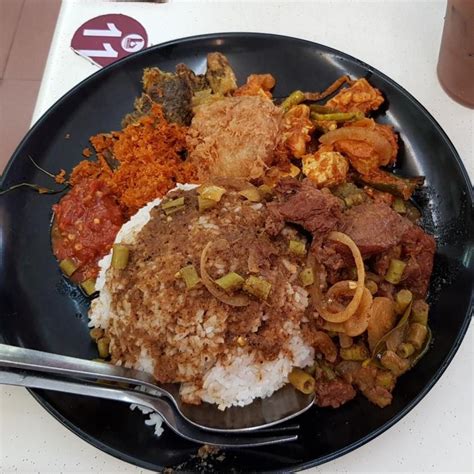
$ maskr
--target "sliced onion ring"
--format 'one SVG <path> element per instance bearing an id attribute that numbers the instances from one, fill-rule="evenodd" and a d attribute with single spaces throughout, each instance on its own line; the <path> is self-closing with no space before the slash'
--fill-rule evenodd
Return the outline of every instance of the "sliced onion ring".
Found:
<path id="1" fill-rule="evenodd" d="M 208 273 L 206 269 L 208 254 L 212 246 L 221 246 L 225 245 L 229 246 L 229 243 L 224 239 L 219 239 L 217 240 L 208 242 L 201 253 L 200 264 L 200 268 L 201 278 L 204 285 L 211 294 L 220 301 L 225 304 L 236 307 L 242 307 L 247 306 L 250 302 L 250 298 L 246 295 L 242 294 L 242 295 L 231 296 L 217 286 Z"/>
<path id="2" fill-rule="evenodd" d="M 344 233 L 334 231 L 329 234 L 328 238 L 341 243 L 349 247 L 353 256 L 356 265 L 357 273 L 357 280 L 353 298 L 347 306 L 341 311 L 334 313 L 327 310 L 327 303 L 323 297 L 320 286 L 320 279 L 321 271 L 315 271 L 316 279 L 315 283 L 309 287 L 309 292 L 314 306 L 322 318 L 329 322 L 340 323 L 347 321 L 355 313 L 359 306 L 364 292 L 365 270 L 362 257 L 360 251 L 354 241 Z"/>

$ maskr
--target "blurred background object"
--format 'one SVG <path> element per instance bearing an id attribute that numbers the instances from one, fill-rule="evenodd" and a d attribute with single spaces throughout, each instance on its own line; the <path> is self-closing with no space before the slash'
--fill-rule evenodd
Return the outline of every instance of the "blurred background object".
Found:
<path id="1" fill-rule="evenodd" d="M 440 83 L 447 94 L 457 102 L 468 107 L 474 108 L 474 0 L 448 0 L 437 70 Z"/>
<path id="2" fill-rule="evenodd" d="M 60 7 L 62 0 L 0 0 L 0 174 L 14 150 L 29 128 L 49 49 Z"/>

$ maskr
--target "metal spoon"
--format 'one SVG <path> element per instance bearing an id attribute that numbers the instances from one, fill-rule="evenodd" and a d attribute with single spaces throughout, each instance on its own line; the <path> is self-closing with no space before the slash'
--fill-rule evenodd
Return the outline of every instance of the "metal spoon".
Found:
<path id="1" fill-rule="evenodd" d="M 199 429 L 188 423 L 179 416 L 173 406 L 166 400 L 137 391 L 108 387 L 95 383 L 73 381 L 55 378 L 51 375 L 41 374 L 15 369 L 5 370 L 0 370 L 0 384 L 11 385 L 50 390 L 123 402 L 131 404 L 137 404 L 148 408 L 159 414 L 170 429 L 179 436 L 196 443 L 225 447 L 239 448 L 271 445 L 296 440 L 299 435 L 290 433 L 280 435 L 272 434 L 252 436 L 215 434 Z"/>
<path id="2" fill-rule="evenodd" d="M 112 381 L 145 387 L 170 400 L 182 416 L 190 423 L 201 429 L 223 433 L 234 432 L 247 432 L 269 427 L 293 418 L 303 413 L 313 405 L 314 395 L 304 395 L 288 384 L 268 398 L 262 399 L 257 399 L 251 404 L 244 407 L 232 407 L 222 411 L 215 405 L 204 403 L 198 406 L 185 404 L 181 402 L 179 395 L 179 389 L 177 384 L 158 384 L 150 374 L 105 363 L 89 361 L 81 359 L 7 345 L 0 344 L 0 367 L 11 367 L 20 369 L 33 370 L 57 374 Z"/>

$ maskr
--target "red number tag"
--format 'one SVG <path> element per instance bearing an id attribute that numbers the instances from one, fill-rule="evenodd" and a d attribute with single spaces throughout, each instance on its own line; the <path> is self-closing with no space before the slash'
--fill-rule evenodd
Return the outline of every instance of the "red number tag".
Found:
<path id="1" fill-rule="evenodd" d="M 92 19 L 83 24 L 75 33 L 72 39 L 71 44 L 72 49 L 80 55 L 84 56 L 101 66 L 105 66 L 132 53 L 144 49 L 148 44 L 148 37 L 145 29 L 139 22 L 129 16 L 118 14 L 109 14 L 100 16 Z"/>

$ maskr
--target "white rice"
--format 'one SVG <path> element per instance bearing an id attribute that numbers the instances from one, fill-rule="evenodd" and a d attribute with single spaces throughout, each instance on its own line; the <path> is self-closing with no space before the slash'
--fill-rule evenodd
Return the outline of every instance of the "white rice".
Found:
<path id="1" fill-rule="evenodd" d="M 314 349 L 304 342 L 300 334 L 299 328 L 288 322 L 284 328 L 290 336 L 286 354 L 282 353 L 274 360 L 265 362 L 257 362 L 257 353 L 246 348 L 238 348 L 223 365 L 220 361 L 204 375 L 202 390 L 191 384 L 182 384 L 181 393 L 198 391 L 201 399 L 207 402 L 217 404 L 220 410 L 234 405 L 244 406 L 250 403 L 256 398 L 264 398 L 269 396 L 288 382 L 288 375 L 293 367 L 305 367 L 314 361 Z M 111 317 L 111 295 L 107 286 L 107 272 L 111 264 L 112 251 L 98 262 L 100 269 L 95 288 L 100 292 L 100 296 L 92 302 L 90 314 L 90 327 L 107 328 Z M 124 224 L 116 236 L 115 243 L 133 243 L 141 230 L 150 220 L 152 209 L 161 203 L 161 199 L 156 199 L 142 208 Z M 288 296 L 293 299 L 293 304 L 303 311 L 308 303 L 308 297 L 305 289 L 287 284 Z M 145 423 L 155 427 L 155 433 L 158 437 L 163 432 L 161 416 L 143 407 L 131 405 L 131 410 L 137 408 L 143 413 L 149 416 Z M 133 367 L 153 374 L 154 362 L 146 350 L 142 350 L 138 363 Z M 188 190 L 195 189 L 196 185 L 179 185 L 175 189 Z M 199 223 L 203 228 L 214 225 L 201 219 Z M 204 328 L 205 333 L 212 330 L 212 328 Z"/>

